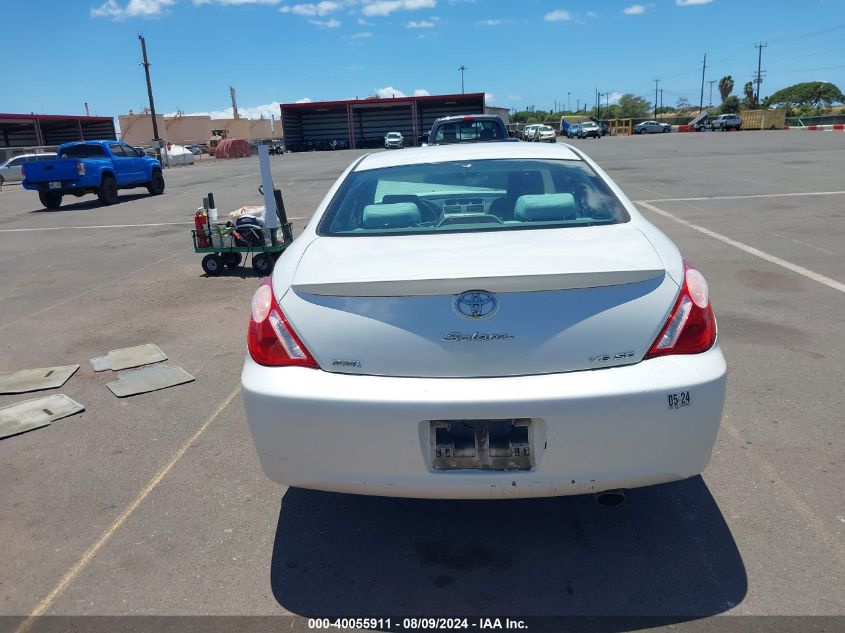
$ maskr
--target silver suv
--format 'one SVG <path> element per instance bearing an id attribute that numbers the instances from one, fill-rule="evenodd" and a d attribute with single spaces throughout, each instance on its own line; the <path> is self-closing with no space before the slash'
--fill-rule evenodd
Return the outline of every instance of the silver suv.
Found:
<path id="1" fill-rule="evenodd" d="M 724 131 L 732 129 L 739 131 L 741 129 L 742 121 L 740 116 L 735 114 L 723 114 L 710 121 L 710 130 L 720 130 Z"/>

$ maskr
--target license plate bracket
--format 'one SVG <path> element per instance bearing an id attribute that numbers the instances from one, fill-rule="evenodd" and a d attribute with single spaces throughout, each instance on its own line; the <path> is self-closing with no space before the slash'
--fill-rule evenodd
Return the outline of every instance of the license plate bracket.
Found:
<path id="1" fill-rule="evenodd" d="M 58 181 L 52 181 L 48 183 L 48 188 L 52 190 L 59 189 L 63 188 L 62 187 L 62 183 Z"/>
<path id="2" fill-rule="evenodd" d="M 460 470 L 464 469 L 496 471 L 524 471 L 531 470 L 534 464 L 533 437 L 533 427 L 530 419 L 526 418 L 496 420 L 434 420 L 429 422 L 430 432 L 431 462 L 433 470 Z"/>

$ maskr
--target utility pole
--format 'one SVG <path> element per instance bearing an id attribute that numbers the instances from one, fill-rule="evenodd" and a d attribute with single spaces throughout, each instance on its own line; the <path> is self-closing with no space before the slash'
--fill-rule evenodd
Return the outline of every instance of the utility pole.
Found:
<path id="1" fill-rule="evenodd" d="M 85 112 L 86 116 L 90 116 L 89 107 L 88 102 L 84 102 L 84 104 Z"/>
<path id="2" fill-rule="evenodd" d="M 656 78 L 654 79 L 655 83 L 655 91 L 654 114 L 655 119 L 657 117 L 658 103 L 658 92 L 659 88 L 658 87 L 661 80 L 660 78 Z"/>
<path id="3" fill-rule="evenodd" d="M 596 119 L 600 119 L 600 113 L 601 115 L 600 109 L 601 99 L 602 93 L 598 92 L 597 95 Z"/>
<path id="4" fill-rule="evenodd" d="M 577 98 L 576 101 L 576 112 L 580 111 L 580 98 Z"/>
<path id="5" fill-rule="evenodd" d="M 760 43 L 755 44 L 755 46 L 758 50 L 758 63 L 757 72 L 754 80 L 757 84 L 757 88 L 755 97 L 755 101 L 759 104 L 760 90 L 760 85 L 762 82 L 763 72 L 761 71 L 762 49 L 768 46 L 766 42 L 766 44 Z"/>
<path id="6" fill-rule="evenodd" d="M 571 92 L 568 91 L 567 94 L 567 111 L 568 113 L 571 109 L 571 102 L 570 98 Z"/>
<path id="7" fill-rule="evenodd" d="M 458 69 L 461 73 L 461 94 L 464 94 L 464 73 L 467 69 L 465 65 L 462 64 Z"/>
<path id="8" fill-rule="evenodd" d="M 704 108 L 704 71 L 707 70 L 707 53 L 704 53 L 704 60 L 701 64 L 701 97 L 698 102 L 698 111 L 701 112 Z M 710 105 L 713 106 L 713 92 L 711 89 L 710 94 Z"/>
<path id="9" fill-rule="evenodd" d="M 660 109 L 662 112 L 663 108 L 663 89 L 660 89 Z"/>
<path id="10" fill-rule="evenodd" d="M 141 42 L 143 61 L 142 65 L 144 66 L 150 109 L 154 139 L 155 141 L 159 141 L 159 134 L 157 126 L 156 114 L 155 110 L 153 94 L 150 77 L 149 67 L 150 65 L 148 61 L 145 39 L 142 35 L 137 36 Z M 155 149 L 157 158 L 161 161 L 160 147 L 157 145 Z"/>
<path id="11" fill-rule="evenodd" d="M 236 93 L 234 87 L 230 87 L 230 94 L 233 110 L 233 118 L 237 120 L 239 117 L 239 113 L 237 107 L 236 97 Z"/>
<path id="12" fill-rule="evenodd" d="M 609 111 L 609 92 L 607 92 L 606 94 L 605 92 L 606 102 L 606 111 L 610 112 Z"/>
<path id="13" fill-rule="evenodd" d="M 707 83 L 709 86 L 709 108 L 712 108 L 712 95 L 713 85 L 717 83 L 717 81 L 715 80 L 708 80 Z"/>

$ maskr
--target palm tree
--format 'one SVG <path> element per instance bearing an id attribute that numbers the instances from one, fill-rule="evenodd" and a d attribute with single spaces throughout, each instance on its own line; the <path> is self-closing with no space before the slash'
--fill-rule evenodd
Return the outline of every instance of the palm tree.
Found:
<path id="1" fill-rule="evenodd" d="M 722 100 L 723 104 L 732 92 L 734 87 L 734 79 L 729 75 L 719 79 L 718 86 Z"/>

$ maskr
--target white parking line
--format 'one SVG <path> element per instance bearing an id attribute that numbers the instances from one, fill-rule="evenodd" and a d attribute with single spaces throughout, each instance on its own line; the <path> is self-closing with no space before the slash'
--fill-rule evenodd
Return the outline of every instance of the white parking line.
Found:
<path id="1" fill-rule="evenodd" d="M 635 201 L 635 204 L 701 233 L 752 255 L 796 273 L 845 294 L 845 284 L 767 253 L 758 249 L 683 219 L 653 205 L 646 201 Z"/>
<path id="2" fill-rule="evenodd" d="M 745 199 L 768 198 L 789 197 L 816 196 L 845 195 L 845 191 L 826 191 L 824 192 L 800 192 L 761 194 L 736 195 L 722 196 L 696 197 L 649 199 L 635 202 L 639 203 L 682 202 Z"/>
<path id="3" fill-rule="evenodd" d="M 78 230 L 106 229 L 125 228 L 152 227 L 164 226 L 187 225 L 192 225 L 195 223 L 186 221 L 184 222 L 174 222 L 158 223 L 136 224 L 106 225 L 78 226 L 56 227 L 22 228 L 14 229 L 0 229 L 0 233 L 33 232 L 45 231 Z"/>

